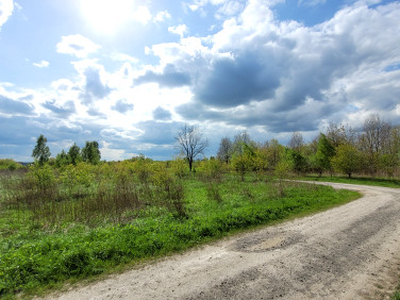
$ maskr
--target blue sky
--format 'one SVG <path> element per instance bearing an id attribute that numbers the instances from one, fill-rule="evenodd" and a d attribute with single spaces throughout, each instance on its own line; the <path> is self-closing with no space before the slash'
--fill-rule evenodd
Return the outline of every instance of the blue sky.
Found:
<path id="1" fill-rule="evenodd" d="M 331 122 L 349 124 L 357 129 L 368 115 L 376 113 L 393 124 L 400 124 L 400 1 L 358 0 L 189 0 L 185 1 L 149 0 L 76 0 L 64 1 L 0 0 L 0 158 L 13 158 L 19 161 L 29 161 L 37 136 L 46 135 L 53 156 L 76 143 L 82 147 L 87 139 L 99 141 L 103 158 L 109 160 L 125 159 L 141 153 L 154 159 L 169 159 L 177 154 L 173 138 L 184 123 L 198 125 L 212 145 L 206 155 L 215 155 L 222 137 L 231 137 L 245 130 L 256 140 L 260 142 L 275 138 L 285 145 L 294 131 L 300 131 L 306 140 L 314 137 Z"/>

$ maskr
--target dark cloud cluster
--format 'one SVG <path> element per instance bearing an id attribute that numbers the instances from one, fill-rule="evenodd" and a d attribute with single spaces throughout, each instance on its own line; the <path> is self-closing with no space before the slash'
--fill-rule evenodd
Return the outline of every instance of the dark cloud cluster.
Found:
<path id="1" fill-rule="evenodd" d="M 66 118 L 75 113 L 76 113 L 75 103 L 72 101 L 68 101 L 63 105 L 61 106 L 57 105 L 55 100 L 50 100 L 52 101 L 46 101 L 42 106 L 47 109 L 53 112 L 57 117 Z"/>
<path id="2" fill-rule="evenodd" d="M 190 84 L 191 80 L 189 74 L 182 72 L 176 70 L 174 65 L 169 64 L 164 68 L 162 73 L 156 73 L 152 71 L 148 71 L 143 75 L 139 77 L 134 80 L 134 84 L 137 85 L 154 82 L 154 83 L 158 83 L 161 87 L 166 87 L 171 88 L 184 86 Z"/>
<path id="3" fill-rule="evenodd" d="M 86 104 L 91 104 L 94 100 L 98 99 L 102 99 L 108 96 L 111 92 L 111 88 L 104 84 L 101 79 L 99 70 L 92 67 L 87 67 L 84 73 L 86 80 L 85 85 L 81 97 L 85 105 Z"/>
<path id="4" fill-rule="evenodd" d="M 130 103 L 126 102 L 126 100 L 122 100 L 122 99 L 116 102 L 114 106 L 112 106 L 112 109 L 119 112 L 119 113 L 123 114 L 134 109 L 134 105 Z"/>
<path id="5" fill-rule="evenodd" d="M 208 71 L 200 74 L 193 88 L 196 100 L 206 105 L 218 107 L 232 107 L 248 103 L 254 100 L 262 100 L 274 97 L 275 89 L 280 85 L 279 78 L 282 71 L 278 67 L 274 57 L 267 54 L 251 51 L 240 52 L 233 58 L 223 58 L 216 60 Z"/>
<path id="6" fill-rule="evenodd" d="M 1 112 L 5 114 L 9 114 L 16 115 L 14 114 L 23 115 L 29 115 L 33 113 L 34 109 L 33 107 L 29 105 L 24 102 L 11 99 L 4 96 L 0 95 L 0 112 Z"/>
<path id="7" fill-rule="evenodd" d="M 322 122 L 338 116 L 339 111 L 344 119 L 347 113 L 353 113 L 355 108 L 361 111 L 395 111 L 398 101 L 399 90 L 396 80 L 400 53 L 394 54 L 391 49 L 395 49 L 400 41 L 400 37 L 390 32 L 397 27 L 396 20 L 400 15 L 400 4 L 371 7 L 358 4 L 343 8 L 333 19 L 313 27 L 307 27 L 297 22 L 260 24 L 258 28 L 243 29 L 247 21 L 243 17 L 224 34 L 227 41 L 220 49 L 230 53 L 230 57 L 214 58 L 211 62 L 204 58 L 204 64 L 210 66 L 192 75 L 195 79 L 191 86 L 194 96 L 192 101 L 179 107 L 176 111 L 188 120 L 199 121 L 222 121 L 228 124 L 244 126 L 263 126 L 270 132 L 311 131 L 318 130 Z M 182 61 L 175 60 L 176 64 L 187 64 L 187 59 L 182 57 Z M 390 73 L 390 77 L 383 74 Z"/>
<path id="8" fill-rule="evenodd" d="M 170 111 L 166 110 L 159 106 L 153 112 L 153 119 L 156 120 L 167 121 L 171 119 L 172 115 Z"/>

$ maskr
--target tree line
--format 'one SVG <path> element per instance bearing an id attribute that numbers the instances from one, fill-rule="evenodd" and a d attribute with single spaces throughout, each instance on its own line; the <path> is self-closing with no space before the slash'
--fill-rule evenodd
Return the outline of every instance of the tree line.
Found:
<path id="1" fill-rule="evenodd" d="M 54 163 L 57 167 L 61 167 L 70 164 L 76 165 L 80 162 L 85 162 L 96 165 L 100 162 L 101 158 L 101 154 L 99 149 L 99 145 L 97 141 L 86 141 L 85 146 L 81 149 L 75 142 L 66 153 L 63 149 L 55 158 Z M 35 160 L 35 162 L 42 166 L 50 160 L 51 153 L 49 148 L 47 145 L 47 138 L 41 134 L 38 138 L 35 146 L 32 153 L 32 156 Z"/>
<path id="2" fill-rule="evenodd" d="M 321 133 L 311 141 L 306 144 L 300 132 L 294 132 L 289 142 L 286 146 L 279 143 L 275 138 L 262 143 L 254 141 L 246 131 L 240 133 L 231 138 L 226 136 L 221 139 L 217 155 L 210 159 L 216 159 L 240 173 L 243 178 L 247 172 L 273 172 L 277 175 L 282 177 L 289 172 L 300 174 L 313 172 L 321 175 L 326 172 L 332 176 L 334 172 L 345 174 L 349 177 L 356 173 L 373 176 L 382 175 L 393 177 L 400 166 L 400 126 L 393 126 L 378 115 L 372 115 L 365 120 L 362 129 L 357 131 L 351 127 L 340 124 L 331 123 L 325 133 Z M 175 139 L 182 158 L 186 161 L 190 171 L 194 171 L 196 160 L 206 159 L 203 153 L 209 145 L 208 139 L 204 137 L 199 127 L 186 124 L 178 132 Z M 93 164 L 99 164 L 101 157 L 99 145 L 96 141 L 87 141 L 82 149 L 74 143 L 67 152 L 62 150 L 52 162 L 58 167 L 70 164 L 76 165 L 80 162 L 87 162 Z M 40 134 L 32 154 L 37 164 L 42 165 L 49 161 L 51 154 L 45 137 Z"/>
<path id="3" fill-rule="evenodd" d="M 217 159 L 230 165 L 238 171 L 244 173 L 248 171 L 273 171 L 277 173 L 284 172 L 306 173 L 310 172 L 317 173 L 321 175 L 326 172 L 332 175 L 334 172 L 346 174 L 349 178 L 355 173 L 365 174 L 373 177 L 380 175 L 393 176 L 400 165 L 400 127 L 393 126 L 379 117 L 379 115 L 373 115 L 366 119 L 360 132 L 348 126 L 331 123 L 325 133 L 321 133 L 310 142 L 305 144 L 302 134 L 298 132 L 294 132 L 287 146 L 281 145 L 275 138 L 260 144 L 253 141 L 247 133 L 243 132 L 235 136 L 233 140 L 228 137 L 221 138 Z"/>

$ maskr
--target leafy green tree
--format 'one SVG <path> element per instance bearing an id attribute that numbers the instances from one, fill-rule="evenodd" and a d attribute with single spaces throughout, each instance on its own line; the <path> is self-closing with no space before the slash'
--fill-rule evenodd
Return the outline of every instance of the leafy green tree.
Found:
<path id="1" fill-rule="evenodd" d="M 298 174 L 306 171 L 308 167 L 307 161 L 305 157 L 299 152 L 295 150 L 289 149 L 288 148 L 288 153 L 290 158 L 292 162 L 292 169 Z"/>
<path id="2" fill-rule="evenodd" d="M 57 154 L 56 158 L 55 159 L 55 165 L 58 167 L 62 167 L 68 164 L 69 164 L 69 158 L 67 152 L 66 154 L 64 150 L 62 150 L 61 153 Z"/>
<path id="3" fill-rule="evenodd" d="M 321 133 L 318 141 L 316 157 L 315 158 L 315 167 L 321 175 L 323 170 L 327 170 L 331 172 L 331 176 L 332 174 L 332 168 L 331 161 L 335 154 L 335 149 L 325 134 Z"/>
<path id="4" fill-rule="evenodd" d="M 101 156 L 98 142 L 94 141 L 91 142 L 87 141 L 86 141 L 85 146 L 82 150 L 82 157 L 84 162 L 88 162 L 94 165 L 98 164 L 100 162 Z"/>
<path id="5" fill-rule="evenodd" d="M 76 165 L 83 160 L 81 153 L 81 151 L 80 147 L 75 144 L 77 143 L 74 143 L 74 145 L 70 147 L 69 151 L 68 152 L 68 156 L 69 162 L 73 164 L 74 165 Z"/>
<path id="6" fill-rule="evenodd" d="M 350 179 L 351 175 L 362 168 L 362 155 L 358 149 L 354 146 L 349 144 L 342 144 L 337 147 L 335 156 L 332 159 L 332 164 L 335 170 L 343 173 L 347 174 Z"/>
<path id="7" fill-rule="evenodd" d="M 51 155 L 49 147 L 46 145 L 47 141 L 47 139 L 41 134 L 38 138 L 35 146 L 32 153 L 32 157 L 38 162 L 40 166 L 44 165 L 49 159 Z"/>

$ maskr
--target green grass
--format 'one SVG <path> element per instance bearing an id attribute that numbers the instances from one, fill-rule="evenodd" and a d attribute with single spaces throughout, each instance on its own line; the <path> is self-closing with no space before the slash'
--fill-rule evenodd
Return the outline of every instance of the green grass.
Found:
<path id="1" fill-rule="evenodd" d="M 400 287 L 398 287 L 397 290 L 394 295 L 392 299 L 395 300 L 400 300 Z"/>
<path id="2" fill-rule="evenodd" d="M 350 178 L 342 176 L 323 176 L 319 177 L 318 175 L 308 175 L 300 178 L 304 180 L 327 182 L 340 183 L 356 184 L 363 185 L 376 186 L 396 188 L 400 188 L 400 179 L 375 178 L 363 177 L 358 177 Z"/>
<path id="3" fill-rule="evenodd" d="M 0 216 L 0 297 L 12 298 L 18 293 L 33 295 L 64 282 L 84 279 L 108 272 L 127 264 L 131 265 L 149 259 L 185 250 L 208 241 L 217 239 L 237 231 L 321 211 L 350 201 L 359 197 L 357 192 L 341 190 L 337 191 L 330 187 L 295 183 L 285 183 L 284 196 L 280 193 L 274 181 L 259 181 L 249 178 L 244 182 L 231 178 L 220 183 L 201 181 L 195 178 L 188 178 L 184 182 L 186 217 L 180 217 L 165 209 L 150 207 L 131 221 L 123 224 L 112 224 L 90 227 L 77 223 L 52 229 L 36 228 L 21 223 L 13 229 L 9 224 L 16 216 L 14 211 Z"/>

